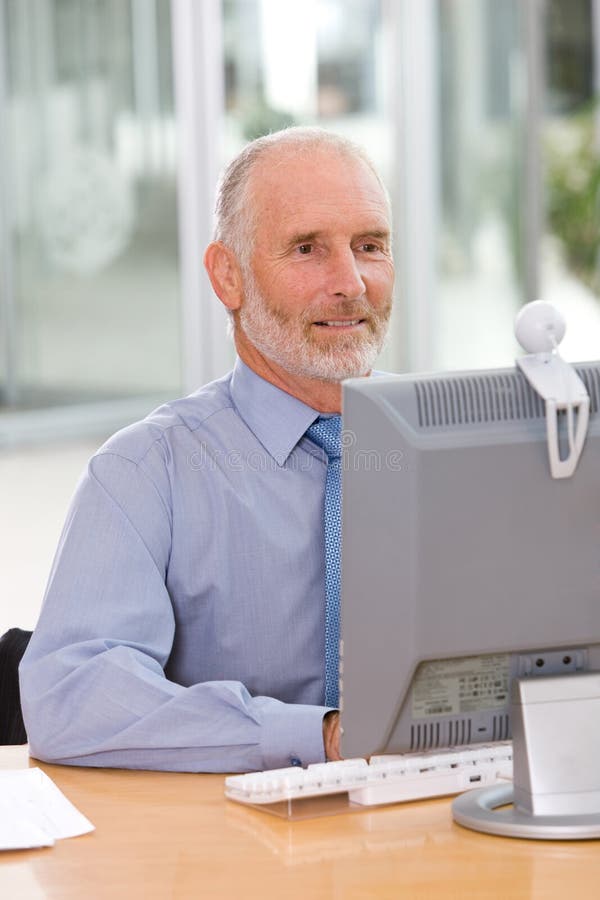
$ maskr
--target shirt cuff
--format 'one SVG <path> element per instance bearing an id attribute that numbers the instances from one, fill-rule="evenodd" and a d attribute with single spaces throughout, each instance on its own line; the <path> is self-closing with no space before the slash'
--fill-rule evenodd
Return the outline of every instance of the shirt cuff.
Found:
<path id="1" fill-rule="evenodd" d="M 325 762 L 325 753 L 323 741 L 323 718 L 332 708 L 308 705 L 282 703 L 269 709 L 262 723 L 262 753 L 265 769 L 283 768 L 295 765 L 306 766 L 314 763 Z"/>

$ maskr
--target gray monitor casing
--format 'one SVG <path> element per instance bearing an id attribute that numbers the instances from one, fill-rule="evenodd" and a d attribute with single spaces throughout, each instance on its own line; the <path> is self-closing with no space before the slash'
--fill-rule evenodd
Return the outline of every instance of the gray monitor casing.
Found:
<path id="1" fill-rule="evenodd" d="M 510 737 L 508 682 L 517 676 L 600 669 L 600 362 L 575 365 L 591 396 L 589 431 L 577 471 L 570 479 L 553 480 L 548 465 L 544 404 L 516 369 L 414 376 L 384 376 L 346 381 L 343 388 L 343 483 L 341 663 L 342 754 L 347 757 L 443 747 Z"/>

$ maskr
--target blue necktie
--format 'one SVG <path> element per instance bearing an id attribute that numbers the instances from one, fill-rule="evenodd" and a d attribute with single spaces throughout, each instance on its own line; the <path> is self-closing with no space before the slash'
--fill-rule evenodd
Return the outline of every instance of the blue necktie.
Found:
<path id="1" fill-rule="evenodd" d="M 306 433 L 308 437 L 325 451 L 328 457 L 324 510 L 325 565 L 325 706 L 338 707 L 339 691 L 339 646 L 340 622 L 341 553 L 341 415 L 335 415 L 328 417 L 319 417 L 308 429 Z"/>

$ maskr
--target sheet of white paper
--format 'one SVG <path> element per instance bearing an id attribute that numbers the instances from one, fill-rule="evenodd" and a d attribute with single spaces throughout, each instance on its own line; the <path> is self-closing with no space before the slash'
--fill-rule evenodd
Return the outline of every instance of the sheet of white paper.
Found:
<path id="1" fill-rule="evenodd" d="M 55 840 L 85 834 L 94 829 L 92 823 L 76 809 L 44 772 L 38 768 L 15 770 L 0 770 L 0 850 L 44 846 L 51 846 Z"/>

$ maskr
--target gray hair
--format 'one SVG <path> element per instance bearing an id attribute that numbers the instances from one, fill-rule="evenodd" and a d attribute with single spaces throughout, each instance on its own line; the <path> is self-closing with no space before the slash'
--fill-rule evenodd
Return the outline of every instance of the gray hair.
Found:
<path id="1" fill-rule="evenodd" d="M 228 246 L 236 255 L 243 269 L 247 271 L 255 235 L 256 217 L 249 195 L 250 176 L 257 162 L 266 154 L 274 149 L 285 147 L 301 152 L 325 148 L 329 148 L 345 156 L 360 160 L 372 171 L 380 185 L 390 209 L 389 195 L 373 163 L 360 145 L 349 139 L 317 127 L 294 126 L 256 139 L 250 143 L 231 161 L 222 174 L 217 191 L 214 231 L 213 237 Z"/>

